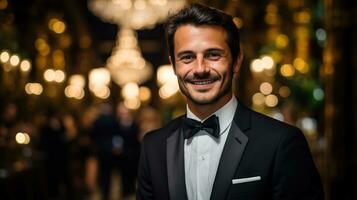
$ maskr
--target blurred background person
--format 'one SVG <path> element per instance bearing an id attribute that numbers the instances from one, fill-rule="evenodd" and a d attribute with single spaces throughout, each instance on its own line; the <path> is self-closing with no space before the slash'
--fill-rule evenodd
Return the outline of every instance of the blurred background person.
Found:
<path id="1" fill-rule="evenodd" d="M 67 170 L 69 165 L 68 150 L 66 144 L 66 131 L 62 120 L 60 115 L 54 111 L 49 111 L 47 114 L 47 120 L 41 129 L 39 147 L 43 154 L 43 161 L 45 172 L 45 181 L 47 187 L 45 191 L 47 191 L 48 199 L 72 199 L 73 189 L 71 184 L 69 175 Z"/>
<path id="2" fill-rule="evenodd" d="M 84 199 L 89 199 L 94 195 L 97 190 L 98 163 L 95 151 L 95 144 L 92 136 L 92 131 L 94 124 L 94 122 L 98 116 L 98 109 L 95 107 L 89 107 L 84 111 L 80 121 L 79 141 L 81 166 L 83 166 L 83 182 L 84 192 L 87 197 Z"/>
<path id="3" fill-rule="evenodd" d="M 110 196 L 111 188 L 112 175 L 112 171 L 114 167 L 118 167 L 118 157 L 122 152 L 123 140 L 119 134 L 119 127 L 115 116 L 113 110 L 113 106 L 108 103 L 102 103 L 99 108 L 99 116 L 94 122 L 92 133 L 96 154 L 98 161 L 98 173 L 99 185 L 101 192 L 102 200 L 108 200 Z"/>
<path id="4" fill-rule="evenodd" d="M 120 158 L 120 163 L 122 186 L 122 195 L 125 200 L 127 198 L 135 194 L 138 162 L 140 153 L 140 145 L 138 136 L 139 130 L 138 124 L 136 122 L 133 113 L 129 109 L 125 107 L 123 103 L 119 103 L 116 110 L 116 114 L 118 122 L 120 135 L 123 140 L 123 145 L 122 154 Z M 119 138 L 118 141 L 118 146 L 120 146 Z"/>
<path id="5" fill-rule="evenodd" d="M 63 116 L 63 124 L 65 132 L 65 143 L 67 162 L 65 168 L 66 172 L 66 176 L 68 176 L 69 182 L 69 191 L 71 194 L 71 198 L 76 199 L 81 199 L 84 191 L 83 184 L 83 175 L 84 177 L 83 169 L 84 167 L 81 162 L 81 150 L 79 142 L 79 134 L 78 123 L 77 119 L 73 113 L 68 113 Z"/>

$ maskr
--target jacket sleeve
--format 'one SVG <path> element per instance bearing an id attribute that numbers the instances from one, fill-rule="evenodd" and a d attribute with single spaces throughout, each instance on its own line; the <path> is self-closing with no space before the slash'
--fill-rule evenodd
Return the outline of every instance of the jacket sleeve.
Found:
<path id="1" fill-rule="evenodd" d="M 286 133 L 282 134 L 276 154 L 276 158 L 272 180 L 273 186 L 273 200 L 323 200 L 324 196 L 320 177 L 313 161 L 308 144 L 302 132 L 296 128 L 289 129 Z"/>
<path id="2" fill-rule="evenodd" d="M 137 188 L 136 197 L 139 200 L 149 200 L 154 199 L 153 190 L 152 185 L 150 172 L 149 165 L 147 158 L 145 146 L 145 140 L 142 145 L 140 156 L 138 171 L 138 184 Z"/>

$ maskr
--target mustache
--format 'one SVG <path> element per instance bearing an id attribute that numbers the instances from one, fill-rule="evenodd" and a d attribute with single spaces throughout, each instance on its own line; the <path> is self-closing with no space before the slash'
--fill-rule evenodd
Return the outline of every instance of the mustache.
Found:
<path id="1" fill-rule="evenodd" d="M 207 74 L 201 74 L 199 75 L 196 74 L 192 75 L 186 76 L 184 80 L 188 82 L 206 81 L 215 81 L 220 79 L 221 78 L 217 75 Z"/>

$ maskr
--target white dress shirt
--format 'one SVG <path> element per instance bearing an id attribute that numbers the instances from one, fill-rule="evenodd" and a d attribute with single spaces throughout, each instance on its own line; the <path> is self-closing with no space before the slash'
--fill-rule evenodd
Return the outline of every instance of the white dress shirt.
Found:
<path id="1" fill-rule="evenodd" d="M 235 112 L 238 104 L 235 96 L 233 95 L 232 99 L 220 109 L 214 113 L 219 118 L 220 132 L 220 138 L 215 138 L 203 130 L 199 131 L 196 135 L 189 139 L 185 139 L 184 150 L 185 176 L 187 194 L 189 200 L 209 200 L 210 198 L 213 186 L 220 159 Z M 195 116 L 187 106 L 187 117 L 193 119 L 203 122 L 205 120 L 201 120 L 196 116 Z"/>

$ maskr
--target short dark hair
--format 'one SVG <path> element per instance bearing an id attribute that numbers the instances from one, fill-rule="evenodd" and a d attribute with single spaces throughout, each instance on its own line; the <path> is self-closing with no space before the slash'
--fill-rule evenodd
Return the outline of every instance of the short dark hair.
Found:
<path id="1" fill-rule="evenodd" d="M 233 62 L 235 62 L 237 57 L 240 52 L 240 40 L 239 33 L 238 29 L 234 23 L 232 16 L 225 13 L 217 9 L 200 4 L 194 3 L 186 7 L 175 14 L 170 16 L 166 22 L 165 27 L 166 34 L 166 38 L 170 56 L 171 56 L 173 66 L 175 62 L 174 51 L 174 36 L 177 29 L 182 25 L 191 24 L 196 26 L 205 25 L 210 25 L 222 27 L 226 31 L 228 40 L 227 42 L 231 52 Z"/>

